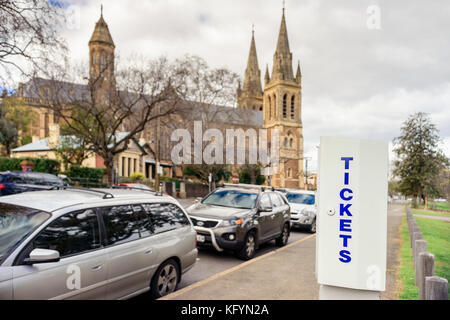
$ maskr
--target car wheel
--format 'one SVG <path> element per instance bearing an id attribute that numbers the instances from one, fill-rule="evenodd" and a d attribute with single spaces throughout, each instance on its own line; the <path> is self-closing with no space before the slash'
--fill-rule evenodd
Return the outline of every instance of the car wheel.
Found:
<path id="1" fill-rule="evenodd" d="M 179 280 L 179 266 L 175 260 L 171 259 L 165 262 L 160 266 L 155 274 L 152 279 L 150 293 L 151 297 L 156 299 L 162 297 L 171 293 L 175 291 L 177 287 Z"/>
<path id="2" fill-rule="evenodd" d="M 288 241 L 290 231 L 289 226 L 287 223 L 285 225 L 284 223 L 283 229 L 281 234 L 276 240 L 276 245 L 281 247 L 286 245 Z"/>
<path id="3" fill-rule="evenodd" d="M 314 219 L 310 227 L 309 228 L 309 232 L 312 233 L 316 233 L 316 219 Z"/>
<path id="4" fill-rule="evenodd" d="M 256 250 L 256 235 L 254 231 L 250 231 L 246 236 L 243 247 L 237 252 L 237 255 L 240 259 L 245 260 L 249 260 L 253 258 Z"/>

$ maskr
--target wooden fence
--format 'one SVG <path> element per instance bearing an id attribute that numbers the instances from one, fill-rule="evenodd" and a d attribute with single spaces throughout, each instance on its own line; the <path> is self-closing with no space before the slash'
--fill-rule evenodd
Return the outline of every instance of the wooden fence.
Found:
<path id="1" fill-rule="evenodd" d="M 427 241 L 423 239 L 423 235 L 419 228 L 415 219 L 411 212 L 409 207 L 407 207 L 407 220 L 411 246 L 414 260 L 415 278 L 415 284 L 419 290 L 419 300 L 448 300 L 448 280 L 434 275 L 434 265 L 435 263 L 433 254 L 427 251 Z"/>

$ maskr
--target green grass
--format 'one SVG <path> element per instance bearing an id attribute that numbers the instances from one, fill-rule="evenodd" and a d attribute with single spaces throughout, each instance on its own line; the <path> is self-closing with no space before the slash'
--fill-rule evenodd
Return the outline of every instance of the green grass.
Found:
<path id="1" fill-rule="evenodd" d="M 400 228 L 402 244 L 400 251 L 400 270 L 399 275 L 402 285 L 402 289 L 398 299 L 405 300 L 418 300 L 418 289 L 414 283 L 414 268 L 413 263 L 412 250 L 410 247 L 410 240 L 408 230 L 408 226 L 406 221 L 406 217 L 403 217 L 402 224 Z"/>
<path id="2" fill-rule="evenodd" d="M 417 223 L 427 242 L 428 252 L 434 254 L 435 258 L 435 275 L 448 279 L 450 279 L 450 223 L 446 221 L 436 220 L 425 218 L 416 218 Z M 402 285 L 401 291 L 399 298 L 403 300 L 418 300 L 418 289 L 414 284 L 414 270 L 412 252 L 410 244 L 407 222 L 404 216 L 400 229 L 402 242 L 402 246 L 400 250 L 400 270 L 399 275 Z"/>
<path id="3" fill-rule="evenodd" d="M 450 279 L 450 222 L 423 218 L 416 218 L 417 223 L 427 243 L 427 251 L 435 255 L 435 275 L 445 278 L 448 280 Z"/>
<path id="4" fill-rule="evenodd" d="M 429 201 L 427 206 L 429 210 L 448 211 L 446 212 L 450 213 L 450 206 L 448 202 L 439 202 Z M 425 205 L 421 205 L 417 208 L 420 209 L 425 209 Z"/>
<path id="5" fill-rule="evenodd" d="M 419 214 L 432 216 L 436 216 L 449 217 L 450 219 L 450 212 L 440 211 L 423 210 L 419 209 L 411 209 L 411 212 L 414 214 Z"/>

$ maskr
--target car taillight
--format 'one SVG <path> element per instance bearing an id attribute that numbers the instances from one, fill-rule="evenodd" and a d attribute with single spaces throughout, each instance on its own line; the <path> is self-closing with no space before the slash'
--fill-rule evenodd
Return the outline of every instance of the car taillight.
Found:
<path id="1" fill-rule="evenodd" d="M 5 184 L 0 184 L 0 189 L 4 189 L 6 187 Z"/>

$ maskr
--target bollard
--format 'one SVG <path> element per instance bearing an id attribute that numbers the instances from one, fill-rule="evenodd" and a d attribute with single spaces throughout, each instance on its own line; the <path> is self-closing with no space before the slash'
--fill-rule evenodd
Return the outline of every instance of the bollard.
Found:
<path id="1" fill-rule="evenodd" d="M 421 240 L 423 239 L 423 235 L 420 231 L 418 232 L 414 232 L 412 240 L 412 253 L 413 255 L 414 263 L 416 262 L 415 249 L 415 241 L 417 240 Z"/>
<path id="2" fill-rule="evenodd" d="M 448 281 L 447 279 L 436 276 L 429 276 L 431 277 L 426 277 L 425 282 L 425 300 L 448 300 Z"/>
<path id="3" fill-rule="evenodd" d="M 428 252 L 423 252 L 419 254 L 418 258 L 418 276 L 419 300 L 425 300 L 425 281 L 426 277 L 433 276 L 434 274 L 434 255 Z"/>
<path id="4" fill-rule="evenodd" d="M 187 198 L 186 197 L 186 191 L 185 184 L 186 183 L 182 182 L 180 184 L 180 190 L 179 197 L 183 199 Z"/>
<path id="5" fill-rule="evenodd" d="M 410 240 L 411 248 L 413 248 L 414 240 L 417 240 L 413 238 L 415 233 L 420 233 L 420 229 L 417 227 L 413 226 L 412 230 L 411 228 Z"/>
<path id="6" fill-rule="evenodd" d="M 419 272 L 418 263 L 419 259 L 418 257 L 420 253 L 428 251 L 427 250 L 427 241 L 425 240 L 416 240 L 415 242 L 414 249 L 415 247 L 414 256 L 414 260 L 415 280 L 415 285 L 418 286 L 419 284 Z"/>

